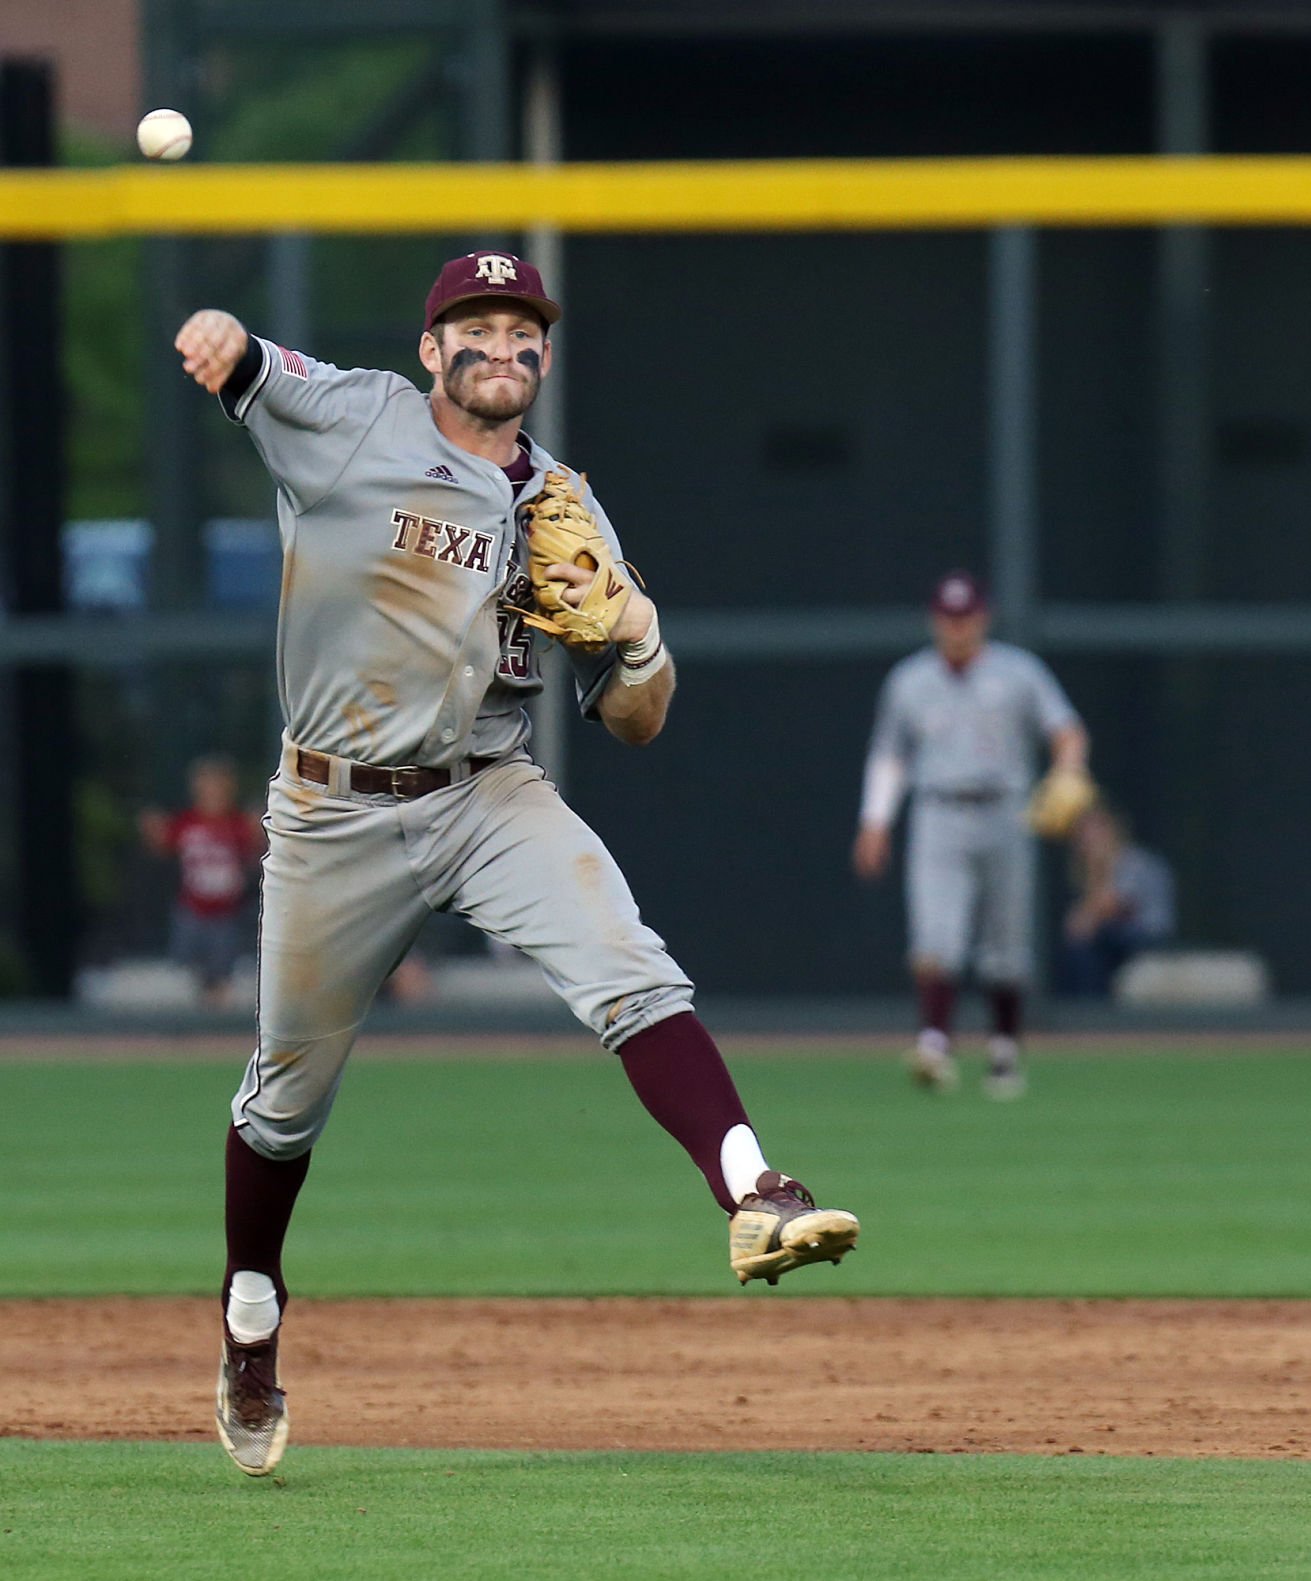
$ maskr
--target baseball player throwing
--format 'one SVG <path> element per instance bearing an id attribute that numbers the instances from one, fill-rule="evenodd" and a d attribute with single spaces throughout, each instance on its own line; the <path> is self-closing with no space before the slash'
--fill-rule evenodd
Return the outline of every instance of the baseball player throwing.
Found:
<path id="1" fill-rule="evenodd" d="M 934 643 L 896 664 L 882 688 L 865 768 L 859 827 L 853 850 L 853 867 L 860 878 L 877 879 L 888 866 L 894 820 L 908 790 L 912 799 L 905 879 L 912 969 L 922 1022 L 910 1064 L 917 1082 L 940 1091 L 953 1090 L 959 1078 L 950 1048 L 959 982 L 972 962 L 991 1002 L 992 1024 L 985 1089 L 992 1097 L 1017 1097 L 1025 1089 L 1019 1054 L 1022 996 L 1032 968 L 1033 829 L 1056 836 L 1067 832 L 1095 794 L 1086 771 L 1089 739 L 1059 682 L 1035 654 L 988 639 L 990 615 L 982 589 L 969 574 L 956 571 L 939 582 L 930 605 Z M 1040 738 L 1050 749 L 1052 768 L 1031 799 L 1033 743 Z"/>
<path id="2" fill-rule="evenodd" d="M 853 1214 L 820 1208 L 800 1183 L 769 1168 L 719 1052 L 692 1010 L 692 985 L 647 926 L 606 846 L 566 805 L 529 755 L 525 702 L 541 689 L 534 646 L 543 629 L 567 646 L 580 710 L 625 743 L 647 744 L 662 730 L 675 677 L 652 601 L 621 576 L 618 538 L 588 486 L 521 432 L 521 423 L 551 365 L 550 327 L 561 315 L 531 263 L 487 250 L 447 262 L 428 294 L 418 350 L 430 393 L 391 372 L 339 369 L 254 336 L 222 310 L 196 312 L 175 337 L 185 370 L 249 433 L 275 483 L 284 562 L 276 660 L 285 738 L 268 799 L 259 966 L 258 1045 L 234 1099 L 226 1155 L 227 1262 L 216 1422 L 224 1447 L 244 1473 L 266 1475 L 282 1456 L 289 1425 L 276 1348 L 287 1299 L 280 1254 L 291 1213 L 363 1017 L 387 973 L 406 953 L 430 910 L 451 910 L 538 960 L 553 987 L 618 1059 L 644 1107 L 685 1147 L 730 1219 L 730 1266 L 743 1283 L 846 1254 L 859 1233 Z"/>

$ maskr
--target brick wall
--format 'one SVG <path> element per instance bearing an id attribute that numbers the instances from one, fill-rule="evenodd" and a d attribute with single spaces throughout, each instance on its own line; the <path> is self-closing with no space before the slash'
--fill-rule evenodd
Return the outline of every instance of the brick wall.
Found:
<path id="1" fill-rule="evenodd" d="M 141 84 L 139 0 L 10 0 L 0 0 L 0 54 L 7 56 L 38 56 L 56 61 L 61 120 L 122 141 L 125 153 L 131 145 L 135 125 L 145 107 L 140 104 Z"/>

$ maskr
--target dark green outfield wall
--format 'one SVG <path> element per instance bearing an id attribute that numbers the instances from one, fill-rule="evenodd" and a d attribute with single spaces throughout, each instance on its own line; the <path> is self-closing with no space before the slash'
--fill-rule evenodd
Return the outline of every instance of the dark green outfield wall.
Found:
<path id="1" fill-rule="evenodd" d="M 907 604 L 954 562 L 983 566 L 986 540 L 986 240 L 969 234 L 573 239 L 568 244 L 570 446 L 623 526 L 662 607 Z M 574 796 L 620 851 L 652 916 L 709 986 L 748 992 L 884 989 L 899 981 L 901 941 L 897 886 L 864 895 L 847 876 L 846 859 L 870 709 L 887 660 L 684 664 L 676 717 L 662 744 L 633 763 L 585 726 L 573 732 Z M 568 158 L 1141 153 L 1153 149 L 1153 55 L 1146 34 L 1091 36 L 590 44 L 564 54 Z M 1057 666 L 1094 730 L 1098 770 L 1150 842 L 1174 860 L 1189 939 L 1260 948 L 1284 991 L 1311 989 L 1304 815 L 1311 791 L 1311 657 L 1113 658 L 1065 654 Z M 1062 601 L 1156 602 L 1170 585 L 1159 522 L 1156 237 L 1144 231 L 1046 233 L 1038 261 L 1040 593 Z M 1311 233 L 1231 231 L 1212 235 L 1206 347 L 1208 498 L 1192 557 L 1197 597 L 1270 603 L 1305 600 L 1311 587 Z M 1217 41 L 1211 84 L 1219 152 L 1311 150 L 1311 43 L 1290 38 Z M 1053 862 L 1047 881 L 1054 908 L 1064 880 Z"/>

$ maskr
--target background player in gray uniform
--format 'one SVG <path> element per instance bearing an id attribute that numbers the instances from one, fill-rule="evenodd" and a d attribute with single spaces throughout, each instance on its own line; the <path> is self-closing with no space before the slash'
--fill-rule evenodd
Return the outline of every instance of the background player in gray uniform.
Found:
<path id="1" fill-rule="evenodd" d="M 992 1027 L 985 1089 L 995 1096 L 1016 1096 L 1024 1089 L 1018 1048 L 1023 992 L 1032 972 L 1033 838 L 1025 823 L 1036 741 L 1046 741 L 1055 766 L 1083 771 L 1089 750 L 1086 732 L 1060 685 L 1040 659 L 1020 648 L 988 640 L 990 617 L 983 591 L 969 574 L 956 571 L 939 582 L 930 605 L 934 644 L 897 663 L 882 686 L 866 766 L 853 866 L 862 879 L 881 877 L 890 859 L 892 828 L 907 790 L 912 800 L 906 870 L 911 965 L 920 1003 L 920 1030 L 910 1064 L 918 1081 L 948 1091 L 958 1079 L 950 1045 L 959 984 L 971 963 L 991 999 Z"/>
<path id="2" fill-rule="evenodd" d="M 260 1476 L 276 1466 L 287 1438 L 286 1400 L 277 1375 L 278 1331 L 287 1300 L 280 1255 L 291 1212 L 358 1030 L 376 992 L 432 910 L 452 910 L 536 959 L 573 1011 L 619 1059 L 641 1102 L 689 1153 L 730 1218 L 730 1262 L 739 1279 L 766 1278 L 851 1249 L 859 1227 L 851 1213 L 820 1209 L 799 1183 L 768 1168 L 719 1051 L 692 1011 L 692 985 L 641 918 L 623 877 L 601 841 L 564 803 L 525 749 L 530 728 L 523 704 L 541 688 L 531 632 L 521 513 L 557 462 L 521 432 L 521 421 L 551 363 L 548 328 L 560 315 L 530 263 L 489 250 L 449 261 L 428 294 L 418 357 L 434 381 L 428 395 L 394 372 L 338 369 L 250 335 L 233 316 L 211 308 L 192 315 L 175 339 L 186 369 L 250 435 L 276 484 L 284 566 L 277 646 L 278 685 L 286 725 L 279 769 L 270 785 L 261 913 L 258 1046 L 234 1101 L 226 1154 L 228 1263 L 223 1288 L 224 1337 L 217 1406 L 219 1436 L 241 1470 Z M 646 744 L 661 730 L 675 684 L 653 603 L 634 588 L 603 652 L 570 650 L 580 710 L 624 742 Z M 581 599 L 592 574 L 573 566 L 553 567 Z M 588 489 L 584 494 L 617 558 L 618 538 Z"/>

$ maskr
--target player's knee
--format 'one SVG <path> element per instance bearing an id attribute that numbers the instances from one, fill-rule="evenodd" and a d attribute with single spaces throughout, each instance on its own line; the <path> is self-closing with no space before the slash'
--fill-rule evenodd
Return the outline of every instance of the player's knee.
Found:
<path id="1" fill-rule="evenodd" d="M 1031 963 L 1015 959 L 1009 959 L 995 964 L 980 960 L 978 974 L 980 982 L 990 990 L 1014 990 L 1021 991 L 1027 988 L 1032 978 Z"/>
<path id="2" fill-rule="evenodd" d="M 911 956 L 910 968 L 913 975 L 918 981 L 925 982 L 941 981 L 958 975 L 960 965 L 948 959 L 944 953 L 919 952 Z"/>

